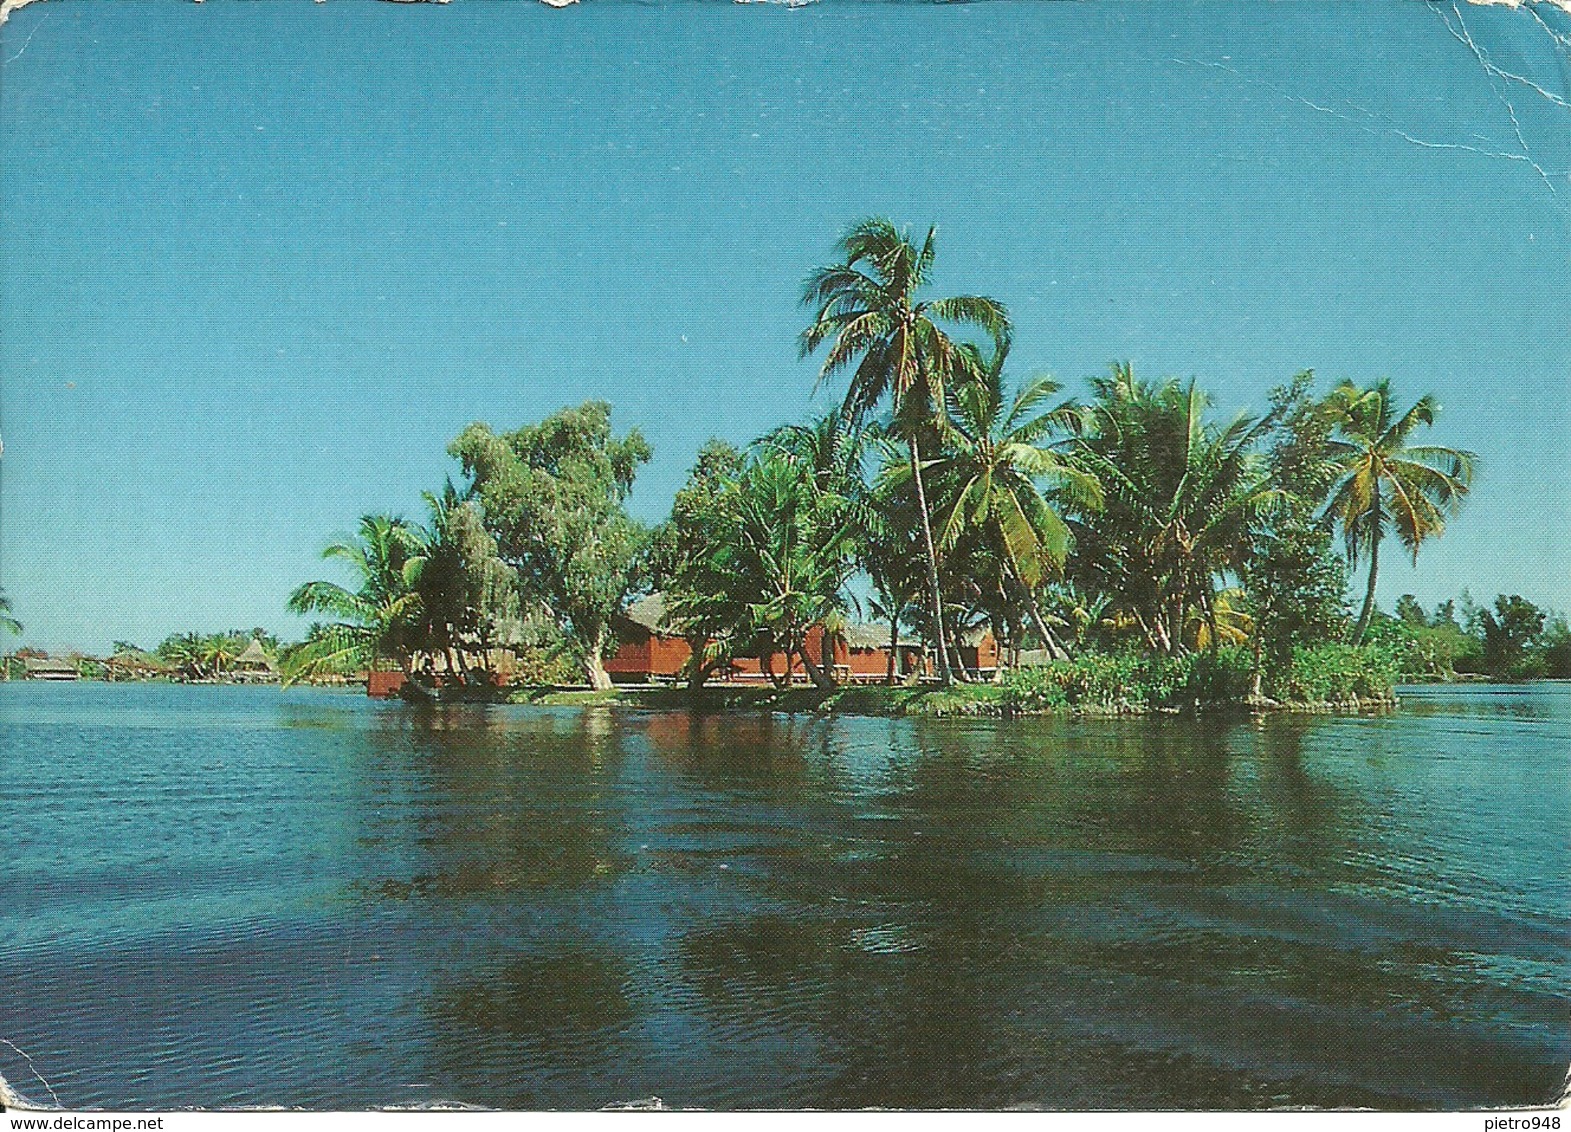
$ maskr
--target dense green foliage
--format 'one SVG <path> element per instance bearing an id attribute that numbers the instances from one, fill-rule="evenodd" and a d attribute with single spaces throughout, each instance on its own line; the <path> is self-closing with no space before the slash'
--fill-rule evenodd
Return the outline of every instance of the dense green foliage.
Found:
<path id="1" fill-rule="evenodd" d="M 1271 393 L 1263 439 L 1267 474 L 1278 494 L 1257 525 L 1239 572 L 1246 604 L 1254 618 L 1249 641 L 1262 668 L 1280 668 L 1290 662 L 1295 646 L 1340 637 L 1346 623 L 1346 563 L 1335 551 L 1331 529 L 1318 513 L 1335 477 L 1335 469 L 1322 457 L 1332 426 L 1312 394 L 1313 374 L 1305 371 Z"/>
<path id="2" fill-rule="evenodd" d="M 1248 702 L 1253 664 L 1247 652 L 1231 647 L 1175 655 L 1152 652 L 1089 653 L 1073 659 L 1011 673 L 1003 682 L 1003 704 L 1008 713 L 1031 713 L 1047 711 L 1113 712 L 1192 708 Z"/>
<path id="3" fill-rule="evenodd" d="M 1284 701 L 1298 703 L 1343 702 L 1353 699 L 1381 699 L 1389 696 L 1400 675 L 1398 658 L 1390 649 L 1379 644 L 1354 645 L 1334 641 L 1294 647 L 1290 665 L 1269 675 L 1267 686 L 1271 695 Z"/>
<path id="4" fill-rule="evenodd" d="M 122 661 L 122 666 L 160 671 L 189 680 L 207 680 L 218 679 L 233 671 L 237 661 L 253 640 L 259 641 L 266 656 L 276 657 L 280 650 L 279 640 L 260 626 L 249 630 L 235 629 L 214 633 L 183 632 L 167 636 L 149 654 L 126 641 L 115 642 L 112 659 Z"/>
<path id="5" fill-rule="evenodd" d="M 681 519 L 673 522 L 676 564 L 668 592 L 674 625 L 707 642 L 700 663 L 714 663 L 744 651 L 766 656 L 776 652 L 799 660 L 815 684 L 828 686 L 832 663 L 808 647 L 807 634 L 812 625 L 843 626 L 848 611 L 847 586 L 855 567 L 856 538 L 862 526 L 858 496 L 862 487 L 860 436 L 831 416 L 812 426 L 781 428 L 755 444 L 744 459 L 712 445 L 680 495 Z"/>
<path id="6" fill-rule="evenodd" d="M 1398 598 L 1396 617 L 1376 613 L 1371 620 L 1369 637 L 1385 645 L 1396 657 L 1403 679 L 1449 679 L 1473 675 L 1498 680 L 1548 678 L 1571 679 L 1571 628 L 1564 617 L 1542 609 L 1519 595 L 1497 595 L 1492 608 L 1479 607 L 1464 593 L 1460 615 L 1455 602 L 1440 603 L 1428 617 L 1412 594 Z"/>
<path id="7" fill-rule="evenodd" d="M 1271 391 L 1264 412 L 1219 413 L 1197 380 L 1141 379 L 1120 363 L 1076 401 L 1048 376 L 1009 380 L 1010 320 L 1002 303 L 977 295 L 928 298 L 937 246 L 877 217 L 851 226 L 836 244 L 834 262 L 810 272 L 801 298 L 812 313 L 799 341 L 802 356 L 820 355 L 819 383 L 848 378 L 837 413 L 778 429 L 742 448 L 717 438 L 704 444 L 664 523 L 647 531 L 625 511 L 635 474 L 651 453 L 636 430 L 615 438 L 608 404 L 593 401 L 502 434 L 474 423 L 449 445 L 465 481 L 428 498 L 433 518 L 423 529 L 386 516 L 366 517 L 358 539 L 328 548 L 355 575 L 349 586 L 309 582 L 290 599 L 293 610 L 331 614 L 297 653 L 322 664 L 443 656 L 450 671 L 502 647 L 525 679 L 560 679 L 572 663 L 596 690 L 610 688 L 603 663 L 628 600 L 655 590 L 663 597 L 663 628 L 690 643 L 689 683 L 695 688 L 735 658 L 783 656 L 825 695 L 836 691 L 829 637 L 858 621 L 878 617 L 888 635 L 887 683 L 896 683 L 897 641 L 919 640 L 942 691 L 909 698 L 925 711 L 1145 711 L 1278 701 L 1314 703 L 1383 699 L 1399 677 L 1522 676 L 1563 673 L 1571 656 L 1567 624 L 1513 595 L 1486 609 L 1448 603 L 1429 616 L 1408 596 L 1391 618 L 1373 606 L 1381 543 L 1391 533 L 1413 555 L 1442 532 L 1471 489 L 1473 454 L 1416 440 L 1439 416 L 1431 396 L 1403 409 L 1388 381 L 1317 391 L 1310 371 Z M 963 664 L 983 633 L 1000 644 L 1002 676 Z M 1348 614 L 1348 571 L 1368 566 L 1360 616 Z M 792 678 L 763 664 L 786 695 Z"/>
<path id="8" fill-rule="evenodd" d="M 611 623 L 632 589 L 648 538 L 647 531 L 629 516 L 624 506 L 638 468 L 650 458 L 650 449 L 636 429 L 619 439 L 612 436 L 609 405 L 592 400 L 577 408 L 560 410 L 538 425 L 526 425 L 500 436 L 480 422 L 469 426 L 450 444 L 449 452 L 459 460 L 502 558 L 515 570 L 522 595 L 553 615 L 580 657 L 586 677 L 594 687 L 610 687 L 602 659 L 613 642 Z"/>
<path id="9" fill-rule="evenodd" d="M 1242 413 L 1224 425 L 1208 419 L 1209 398 L 1191 381 L 1139 382 L 1127 366 L 1115 366 L 1110 377 L 1094 379 L 1089 425 L 1079 448 L 1080 461 L 1105 485 L 1106 505 L 1095 513 L 1081 513 L 1075 526 L 1079 549 L 1075 573 L 1086 585 L 1111 597 L 1115 611 L 1134 623 L 1148 648 L 1169 655 L 1183 651 L 1186 620 L 1192 611 L 1215 631 L 1218 580 L 1241 570 L 1248 556 L 1251 536 L 1278 494 L 1257 449 L 1262 423 Z"/>
<path id="10" fill-rule="evenodd" d="M 1061 577 L 1074 539 L 1055 502 L 1094 515 L 1104 504 L 1103 482 L 1062 451 L 1060 438 L 1078 433 L 1084 416 L 1071 402 L 1048 409 L 1044 404 L 1062 388 L 1046 376 L 1029 380 L 1011 397 L 1006 389 L 1003 368 L 1009 350 L 1007 341 L 996 346 L 990 359 L 974 358 L 972 380 L 950 386 L 934 473 L 940 548 L 951 554 L 968 539 L 981 541 L 983 552 L 970 555 L 975 564 L 994 566 L 997 576 L 986 580 L 983 589 L 1004 599 L 988 611 L 1012 638 L 1014 627 L 1008 616 L 1011 590 L 1030 615 L 1030 622 L 1051 657 L 1068 657 L 1043 617 L 1036 592 L 1048 578 Z"/>

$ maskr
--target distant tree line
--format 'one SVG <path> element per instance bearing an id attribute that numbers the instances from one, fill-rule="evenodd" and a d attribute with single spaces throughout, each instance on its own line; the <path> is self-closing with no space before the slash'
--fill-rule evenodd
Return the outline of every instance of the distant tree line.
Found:
<path id="1" fill-rule="evenodd" d="M 1427 613 L 1412 594 L 1402 594 L 1395 603 L 1394 615 L 1377 614 L 1370 634 L 1395 650 L 1405 677 L 1448 679 L 1460 675 L 1481 675 L 1496 679 L 1571 678 L 1571 627 L 1565 617 L 1543 609 L 1519 595 L 1498 595 L 1490 607 L 1480 606 L 1465 591 L 1460 602 L 1447 599 Z"/>

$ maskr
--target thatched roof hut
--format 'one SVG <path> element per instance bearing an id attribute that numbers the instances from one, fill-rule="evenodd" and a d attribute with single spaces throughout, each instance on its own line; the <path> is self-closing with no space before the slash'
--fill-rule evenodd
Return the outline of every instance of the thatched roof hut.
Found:
<path id="1" fill-rule="evenodd" d="M 139 679 L 168 674 L 173 670 L 172 666 L 155 655 L 138 649 L 123 649 L 105 660 L 104 664 L 110 679 Z"/>
<path id="2" fill-rule="evenodd" d="M 46 680 L 78 680 L 80 675 L 77 666 L 68 660 L 44 657 L 26 657 L 24 661 L 26 678 Z"/>
<path id="3" fill-rule="evenodd" d="M 852 648 L 872 649 L 887 648 L 890 642 L 891 625 L 887 622 L 853 623 L 845 627 L 841 634 L 848 646 Z M 898 635 L 897 645 L 901 647 L 920 648 L 922 642 L 903 630 Z"/>
<path id="4" fill-rule="evenodd" d="M 242 652 L 236 657 L 230 670 L 235 678 L 243 680 L 265 680 L 277 678 L 277 665 L 264 651 L 259 640 L 253 638 Z"/>
<path id="5" fill-rule="evenodd" d="M 625 620 L 650 634 L 659 635 L 678 636 L 665 624 L 668 608 L 663 593 L 654 592 L 631 603 L 622 615 Z"/>

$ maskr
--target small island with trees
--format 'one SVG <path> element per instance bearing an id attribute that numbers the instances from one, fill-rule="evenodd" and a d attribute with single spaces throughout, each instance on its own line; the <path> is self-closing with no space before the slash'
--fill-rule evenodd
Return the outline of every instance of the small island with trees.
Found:
<path id="1" fill-rule="evenodd" d="M 1465 594 L 1426 613 L 1410 594 L 1387 616 L 1374 601 L 1383 552 L 1416 558 L 1467 499 L 1478 461 L 1471 452 L 1428 442 L 1440 408 L 1428 394 L 1407 403 L 1386 380 L 1319 390 L 1308 371 L 1269 391 L 1263 411 L 1221 414 L 1196 380 L 1145 380 L 1120 363 L 1075 398 L 1049 377 L 1014 373 L 1008 310 L 991 297 L 927 295 L 937 241 L 870 218 L 843 233 L 833 262 L 807 277 L 800 354 L 817 362 L 819 385 L 844 385 L 839 406 L 814 420 L 781 426 L 741 449 L 720 438 L 705 442 L 665 521 L 649 527 L 630 516 L 626 501 L 651 448 L 636 429 L 617 437 L 610 405 L 595 400 L 505 432 L 475 422 L 449 443 L 461 477 L 428 494 L 424 524 L 387 514 L 362 516 L 355 536 L 326 547 L 343 580 L 307 581 L 289 596 L 288 609 L 316 619 L 303 642 L 285 646 L 265 631 L 173 635 L 148 652 L 121 641 L 110 659 L 75 658 L 79 675 L 137 679 L 351 682 L 412 697 L 804 707 L 890 714 L 1090 714 L 1387 706 L 1399 681 L 1571 676 L 1571 629 L 1517 594 L 1481 608 Z M 660 688 L 614 683 L 640 666 L 615 663 L 630 628 L 672 643 Z M 837 663 L 854 637 L 879 661 L 875 671 Z M 9 678 L 43 658 L 24 649 L 6 665 Z M 21 631 L 4 603 L 0 628 Z M 633 625 L 634 603 L 656 619 Z"/>

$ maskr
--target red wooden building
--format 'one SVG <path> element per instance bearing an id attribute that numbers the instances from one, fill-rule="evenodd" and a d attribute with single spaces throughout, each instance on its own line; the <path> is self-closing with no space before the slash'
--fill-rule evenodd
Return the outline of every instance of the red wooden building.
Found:
<path id="1" fill-rule="evenodd" d="M 613 628 L 619 640 L 617 651 L 603 661 L 605 669 L 614 682 L 646 683 L 656 679 L 675 679 L 693 655 L 687 640 L 665 627 L 666 607 L 662 594 L 655 593 L 634 601 L 620 617 L 613 620 Z"/>
<path id="2" fill-rule="evenodd" d="M 628 683 L 673 680 L 683 677 L 693 651 L 688 641 L 668 628 L 664 598 L 658 592 L 633 602 L 615 625 L 620 643 L 616 653 L 605 660 L 605 668 L 614 681 Z M 834 637 L 831 662 L 835 678 L 842 683 L 867 683 L 885 680 L 889 667 L 890 630 L 887 624 L 854 625 Z M 784 675 L 787 669 L 785 656 L 778 652 L 765 657 L 738 657 L 712 678 L 723 681 L 757 682 Z M 902 635 L 896 643 L 895 675 L 900 679 L 923 666 L 924 649 L 918 641 Z M 824 628 L 816 624 L 808 629 L 804 646 L 816 662 L 824 655 Z M 793 681 L 805 682 L 808 678 L 800 659 L 793 657 L 790 670 Z M 996 666 L 996 647 L 992 648 L 991 663 Z"/>

